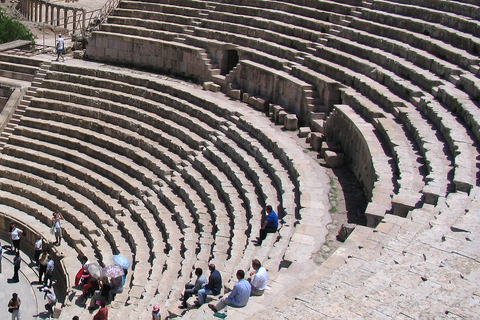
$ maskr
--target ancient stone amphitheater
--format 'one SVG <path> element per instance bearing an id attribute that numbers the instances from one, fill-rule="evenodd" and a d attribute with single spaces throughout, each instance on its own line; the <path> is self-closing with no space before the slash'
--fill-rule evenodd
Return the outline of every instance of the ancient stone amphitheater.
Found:
<path id="1" fill-rule="evenodd" d="M 74 304 L 72 284 L 82 254 L 106 266 L 118 252 L 133 261 L 124 290 L 110 306 L 110 319 L 149 319 L 152 305 L 159 304 L 164 316 L 198 319 L 214 318 L 209 308 L 178 310 L 179 299 L 195 268 L 215 262 L 227 286 L 233 285 L 235 269 L 248 269 L 252 258 L 259 258 L 270 271 L 269 291 L 262 297 L 251 298 L 246 309 L 228 309 L 228 319 L 478 319 L 480 315 L 480 231 L 479 149 L 480 133 L 480 7 L 477 0 L 293 0 L 277 1 L 255 0 L 122 0 L 99 30 L 93 32 L 86 49 L 88 61 L 72 60 L 57 64 L 44 56 L 24 57 L 6 53 L 0 55 L 3 102 L 0 165 L 1 234 L 5 236 L 9 220 L 15 220 L 27 231 L 26 242 L 34 243 L 34 231 L 48 236 L 52 210 L 64 214 L 65 243 L 52 249 L 57 263 L 57 287 L 62 293 L 64 320 L 81 313 L 81 320 L 92 316 Z M 314 257 L 323 245 L 330 224 L 327 169 L 310 156 L 285 127 L 307 136 L 313 149 L 328 163 L 337 163 L 343 155 L 367 197 L 366 226 L 359 226 L 325 263 L 319 265 Z M 266 204 L 273 204 L 282 219 L 279 231 L 258 248 L 254 244 Z"/>

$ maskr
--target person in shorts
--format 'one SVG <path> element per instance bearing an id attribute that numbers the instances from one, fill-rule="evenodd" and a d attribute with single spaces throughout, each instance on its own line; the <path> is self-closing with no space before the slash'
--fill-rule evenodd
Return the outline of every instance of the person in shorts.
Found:
<path id="1" fill-rule="evenodd" d="M 65 60 L 65 59 L 63 55 L 64 49 L 64 39 L 63 39 L 61 34 L 59 34 L 59 39 L 58 37 L 56 45 L 57 53 L 57 59 L 54 61 L 59 61 L 60 56 L 64 62 Z"/>

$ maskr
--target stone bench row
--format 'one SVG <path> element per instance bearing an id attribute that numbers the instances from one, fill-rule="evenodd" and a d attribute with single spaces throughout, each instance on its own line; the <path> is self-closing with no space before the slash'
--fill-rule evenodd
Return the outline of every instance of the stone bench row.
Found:
<path id="1" fill-rule="evenodd" d="M 37 150 L 37 152 L 45 152 L 49 155 L 43 157 L 50 164 L 53 155 L 63 158 L 66 158 L 82 166 L 86 166 L 102 173 L 108 176 L 106 172 L 115 171 L 111 166 L 106 166 L 98 161 L 96 163 L 92 158 L 61 146 L 57 143 L 62 140 L 65 145 L 71 144 L 76 145 L 73 138 L 67 139 L 62 135 L 54 135 L 45 131 L 45 129 L 37 130 L 33 133 L 31 129 L 25 128 L 21 130 L 22 134 L 32 133 L 29 138 L 15 135 L 9 139 L 13 141 L 17 140 L 28 149 Z M 124 235 L 128 240 L 134 252 L 136 261 L 142 261 L 149 260 L 150 252 L 147 248 L 145 241 L 139 241 L 138 236 L 145 232 L 150 238 L 159 239 L 154 242 L 159 244 L 163 243 L 161 235 L 156 235 L 155 228 L 149 231 L 145 228 L 138 230 L 141 232 L 126 233 Z M 125 204 L 129 212 L 126 217 L 122 215 L 118 216 L 119 223 L 127 227 L 131 222 L 131 218 L 130 214 L 136 215 L 137 221 L 143 221 L 138 218 L 138 211 L 142 211 L 138 200 L 132 199 Z M 26 124 L 33 124 L 41 127 L 39 119 L 29 121 L 25 116 L 22 120 Z M 139 272 L 136 281 L 143 282 Z M 47 129 L 53 123 L 46 123 Z M 40 159 L 33 158 L 32 160 L 37 161 L 43 158 L 37 157 Z M 20 134 L 20 127 L 17 127 L 18 131 Z M 94 162 L 97 166 L 91 166 Z M 139 205 L 133 205 L 135 201 Z M 147 271 L 145 277 L 149 276 Z M 38 140 L 40 138 L 46 141 Z M 130 178 L 125 179 L 133 180 Z"/>
<path id="2" fill-rule="evenodd" d="M 423 112 L 437 127 L 442 133 L 450 148 L 451 154 L 457 155 L 460 154 L 458 159 L 454 159 L 457 169 L 455 181 L 457 189 L 468 192 L 472 186 L 476 185 L 476 156 L 468 157 L 477 153 L 475 149 L 475 141 L 471 139 L 468 130 L 465 125 L 460 122 L 458 118 L 437 108 L 435 112 Z M 350 69 L 365 74 L 380 83 L 385 83 L 391 91 L 395 92 L 403 99 L 409 99 L 416 104 L 421 99 L 433 101 L 434 97 L 420 89 L 416 84 L 420 85 L 423 81 L 412 76 L 405 78 L 419 81 L 415 83 L 398 78 L 399 75 L 394 74 L 377 65 L 370 55 L 368 60 L 359 58 L 355 55 L 334 49 L 326 48 L 318 48 L 318 54 L 332 62 L 340 63 Z M 439 111 L 441 114 L 441 119 L 437 116 Z M 437 85 L 443 83 L 438 79 Z M 373 76 L 370 70 L 375 70 Z M 454 131 L 454 135 L 449 133 Z"/>
<path id="3" fill-rule="evenodd" d="M 59 173 L 36 162 L 32 162 L 25 159 L 18 159 L 18 153 L 22 154 L 22 148 L 14 149 L 10 147 L 9 154 L 14 154 L 15 156 L 6 156 L 2 159 L 3 169 L 2 176 L 9 179 L 27 184 L 38 188 L 56 196 L 59 199 L 69 204 L 71 207 L 64 207 L 61 211 L 66 212 L 64 218 L 76 225 L 81 220 L 79 225 L 83 228 L 89 228 L 92 222 L 96 223 L 92 230 L 88 229 L 81 229 L 87 235 L 95 232 L 91 231 L 97 229 L 104 234 L 109 243 L 114 244 L 113 252 L 117 254 L 121 251 L 125 253 L 131 251 L 130 247 L 125 242 L 121 240 L 121 234 L 112 229 L 112 214 L 105 209 L 99 206 L 92 200 L 84 196 L 82 193 L 76 192 L 80 187 L 73 189 L 66 185 L 57 182 L 53 179 L 44 178 L 40 180 L 39 176 L 56 174 Z M 103 259 L 107 264 L 112 261 L 104 257 Z M 68 185 L 78 187 L 72 183 L 68 181 Z M 14 168 L 22 168 L 22 172 Z M 78 213 L 73 215 L 70 211 Z M 83 193 L 88 193 L 85 189 Z"/>
<path id="4" fill-rule="evenodd" d="M 447 39 L 442 39 L 447 41 L 446 42 L 441 39 L 436 39 L 425 35 L 422 30 L 409 30 L 410 25 L 414 25 L 412 19 L 404 19 L 400 22 L 398 17 L 393 15 L 384 14 L 381 12 L 363 8 L 361 18 L 354 18 L 351 23 L 350 27 L 380 36 L 386 37 L 403 42 L 408 38 L 408 43 L 412 46 L 429 52 L 437 57 L 448 61 L 467 70 L 472 65 L 480 63 L 480 58 L 467 52 L 465 49 L 455 47 L 453 44 L 449 44 Z M 426 23 L 419 20 L 420 26 Z M 405 29 L 400 27 L 404 25 Z"/>
<path id="5" fill-rule="evenodd" d="M 382 137 L 382 144 L 389 152 L 395 162 L 393 178 L 397 186 L 392 200 L 393 208 L 392 213 L 401 216 L 405 217 L 410 210 L 423 205 L 423 196 L 422 192 L 426 185 L 424 181 L 425 175 L 422 171 L 423 157 L 419 155 L 415 141 L 412 142 L 405 134 L 403 127 L 395 121 L 394 117 L 369 101 L 354 90 L 342 89 L 342 99 L 343 103 L 347 104 L 370 123 Z"/>
<path id="6" fill-rule="evenodd" d="M 411 5 L 422 6 L 426 8 L 430 8 L 436 10 L 443 11 L 447 13 L 454 13 L 459 15 L 466 16 L 476 19 L 480 19 L 480 10 L 477 5 L 471 5 L 477 3 L 473 0 L 457 1 L 440 1 L 424 2 L 421 0 L 395 0 L 393 1 L 400 4 Z"/>
<path id="7" fill-rule="evenodd" d="M 51 102 L 50 105 L 51 106 L 52 106 Z"/>
<path id="8" fill-rule="evenodd" d="M 408 17 L 404 17 L 400 15 L 378 11 L 362 10 L 362 18 L 388 25 L 395 25 L 397 28 L 405 30 L 409 33 L 413 33 L 424 37 L 428 35 L 428 40 L 440 48 L 443 44 L 444 49 L 450 54 L 454 53 L 459 56 L 464 56 L 455 62 L 458 64 L 467 67 L 472 64 L 478 64 L 479 58 L 474 54 L 480 49 L 480 42 L 473 34 L 464 32 L 438 24 L 429 22 L 422 19 Z"/>
<path id="9" fill-rule="evenodd" d="M 180 103 L 175 100 L 162 99 L 161 102 L 171 104 L 176 101 L 175 106 L 188 113 L 188 116 L 195 115 L 204 121 L 211 124 L 214 127 L 216 127 L 225 132 L 232 131 L 229 129 L 234 129 L 230 126 L 222 126 L 225 124 L 225 120 L 218 119 L 213 113 L 212 111 L 219 112 L 215 105 L 208 105 L 203 102 L 204 106 L 211 110 L 206 110 L 200 107 L 195 107 L 195 104 L 189 103 Z M 240 131 L 236 131 L 238 135 L 237 139 L 237 143 L 243 139 L 251 140 L 253 139 L 247 138 L 241 138 L 246 135 Z M 108 76 L 113 78 L 116 75 L 108 73 L 101 76 Z M 113 82 L 112 86 L 117 85 L 117 87 L 125 88 L 127 86 L 118 86 L 119 83 Z M 265 166 L 269 169 L 272 165 L 268 164 L 270 162 L 264 162 Z M 256 145 L 255 150 L 259 149 L 263 149 L 262 145 Z M 146 96 L 149 94 L 145 91 L 141 91 L 142 96 Z M 124 114 L 127 110 L 118 110 L 117 112 Z M 196 102 L 199 98 L 191 96 L 191 98 Z M 276 169 L 272 171 L 272 175 L 275 176 Z M 243 170 L 249 170 L 249 167 L 243 167 Z M 139 94 L 140 87 L 135 90 Z M 202 100 L 199 100 L 198 105 L 202 104 Z M 162 114 L 162 116 L 167 117 L 169 114 Z M 155 83 L 153 83 L 149 86 L 155 87 Z M 178 93 L 173 92 L 169 94 L 176 95 Z M 237 156 L 236 159 L 241 159 L 242 157 Z M 215 141 L 219 141 L 219 139 L 215 137 Z M 117 74 L 117 78 L 122 76 Z M 153 98 L 153 94 L 148 96 Z M 247 149 L 252 147 L 247 145 Z M 101 82 L 104 83 L 108 81 L 106 80 Z M 154 99 L 158 101 L 160 99 L 156 98 Z M 195 108 L 195 111 L 194 111 L 190 108 Z M 258 183 L 259 187 L 262 183 Z M 171 114 L 172 110 L 168 113 Z M 257 157 L 257 154 L 253 155 Z M 222 113 L 220 110 L 220 114 Z M 261 152 L 258 154 L 262 154 Z"/>
<path id="10" fill-rule="evenodd" d="M 228 4 L 212 1 L 215 10 L 232 13 L 237 15 L 252 16 L 259 16 L 269 20 L 281 21 L 290 24 L 304 27 L 318 31 L 322 31 L 325 26 L 325 22 L 329 22 L 336 23 L 344 19 L 346 13 L 338 13 L 328 10 L 332 8 L 322 8 L 323 3 L 315 8 L 309 7 L 304 4 L 295 4 L 288 2 L 279 1 L 272 3 L 268 1 L 249 1 L 246 3 L 242 1 L 229 1 Z M 335 2 L 327 2 L 331 4 Z M 348 7 L 347 11 L 351 10 Z"/>
<path id="11" fill-rule="evenodd" d="M 218 109 L 214 108 L 213 104 L 211 107 L 208 107 L 212 109 L 210 110 L 216 110 L 214 111 L 218 112 Z M 110 77 L 114 75 L 110 74 L 106 74 L 103 76 L 110 76 Z M 195 99 L 193 100 L 197 100 L 195 98 L 199 99 L 196 97 L 191 97 Z M 212 112 L 210 111 L 203 111 L 206 112 Z M 77 71 L 81 73 L 81 71 L 79 70 Z M 174 95 L 177 95 L 177 93 L 174 93 Z M 118 73 L 117 76 L 118 77 L 119 77 Z M 261 149 L 261 146 L 257 146 L 260 147 Z M 131 79 L 132 81 L 134 80 L 132 79 Z M 198 104 L 200 104 L 199 102 Z M 207 106 L 206 104 L 205 106 Z M 268 165 L 267 167 L 269 167 Z"/>
<path id="12" fill-rule="evenodd" d="M 20 190 L 15 188 L 10 185 L 7 185 L 0 190 L 0 198 L 3 204 L 21 211 L 41 222 L 39 223 L 35 223 L 33 227 L 46 231 L 48 228 L 47 235 L 49 233 L 51 216 L 51 210 L 40 204 L 26 197 L 22 194 L 17 194 Z M 95 257 L 95 247 L 80 231 L 66 222 L 64 227 L 64 240 L 77 252 L 79 256 L 86 255 L 84 256 Z"/>
<path id="13" fill-rule="evenodd" d="M 289 201 L 290 203 L 294 203 L 294 201 Z M 257 148 L 259 147 L 260 148 L 262 147 L 259 145 Z M 219 140 L 217 139 L 217 141 L 221 141 Z M 278 170 L 277 171 L 278 173 Z M 284 182 L 284 184 L 285 184 L 285 183 Z M 290 206 L 290 205 L 289 204 L 289 206 Z"/>
<path id="14" fill-rule="evenodd" d="M 396 97 L 376 82 L 360 74 L 354 74 L 351 70 L 332 63 L 327 60 L 314 57 L 305 59 L 310 68 L 317 68 L 326 74 L 339 81 L 351 86 L 358 91 L 358 93 L 352 92 L 347 95 L 355 98 L 348 100 L 351 105 L 356 100 L 355 104 L 360 108 L 365 109 L 361 113 L 372 119 L 379 117 L 383 117 L 384 112 L 396 115 L 403 114 L 401 123 L 405 124 L 409 131 L 410 131 L 420 149 L 429 169 L 430 179 L 438 181 L 444 182 L 447 176 L 446 168 L 443 162 L 437 161 L 438 155 L 435 150 L 438 148 L 443 149 L 444 145 L 436 136 L 436 132 L 431 127 L 422 117 L 412 104 L 406 102 Z M 380 102 L 383 108 L 379 108 L 377 104 L 367 99 L 360 98 L 362 94 L 374 101 Z M 435 190 L 441 193 L 435 197 L 444 196 L 443 190 Z"/>
<path id="15" fill-rule="evenodd" d="M 477 22 L 480 17 L 480 11 L 476 8 L 469 7 L 470 10 L 462 10 L 462 15 L 454 13 L 446 8 L 439 9 L 439 8 L 432 9 L 432 8 L 425 7 L 425 2 L 421 5 L 415 4 L 403 4 L 396 1 L 380 1 L 376 0 L 373 4 L 372 9 L 383 11 L 400 15 L 407 16 L 450 28 L 463 32 L 472 34 L 476 36 L 480 36 L 480 24 Z M 472 16 L 477 16 L 476 20 L 472 19 Z M 436 26 L 437 28 L 442 29 L 442 27 Z"/>
<path id="16" fill-rule="evenodd" d="M 212 104 L 212 106 L 211 107 L 208 103 L 204 106 L 209 109 L 214 110 L 218 113 L 223 113 L 228 114 L 229 111 L 223 110 L 221 109 L 215 110 Z M 240 123 L 238 124 L 243 124 L 244 126 L 248 123 L 244 123 L 242 119 L 235 119 L 235 118 L 231 120 L 233 120 L 236 122 Z M 193 100 L 199 99 L 199 97 L 195 97 L 191 96 L 193 97 L 189 97 Z M 258 131 L 254 133 L 257 135 L 259 135 Z M 295 212 L 295 208 L 291 211 Z M 304 215 L 307 216 L 306 212 L 305 211 Z M 190 95 L 187 92 L 186 96 Z M 273 148 L 278 148 L 278 146 L 277 146 Z M 175 90 L 169 89 L 173 91 Z M 289 207 L 292 205 L 288 205 Z M 266 142 L 269 144 L 271 144 L 267 142 L 269 141 Z M 294 250 L 293 247 L 292 250 Z M 273 146 L 275 146 L 274 144 Z M 294 260 L 293 258 L 292 260 Z M 200 99 L 201 101 L 201 98 Z M 278 264 L 277 265 L 278 267 Z"/>

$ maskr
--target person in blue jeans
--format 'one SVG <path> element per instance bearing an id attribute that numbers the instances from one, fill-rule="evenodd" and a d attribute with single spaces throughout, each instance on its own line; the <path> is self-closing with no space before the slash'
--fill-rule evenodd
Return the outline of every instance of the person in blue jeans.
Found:
<path id="1" fill-rule="evenodd" d="M 238 282 L 234 286 L 232 291 L 228 297 L 223 297 L 216 305 L 210 304 L 207 306 L 215 312 L 218 312 L 227 306 L 231 306 L 237 308 L 245 307 L 247 303 L 251 294 L 251 286 L 249 282 L 245 278 L 245 272 L 242 270 L 238 270 L 236 275 Z"/>
<path id="2" fill-rule="evenodd" d="M 217 269 L 216 271 L 216 268 L 214 264 L 210 264 L 209 266 L 210 274 L 208 282 L 204 287 L 204 288 L 199 290 L 198 293 L 198 302 L 196 302 L 196 306 L 200 306 L 204 304 L 206 299 L 207 295 L 219 295 L 221 291 L 222 287 L 222 280 L 221 275 Z"/>
<path id="3" fill-rule="evenodd" d="M 259 239 L 257 243 L 257 245 L 261 245 L 263 241 L 266 237 L 268 232 L 269 233 L 274 233 L 277 231 L 278 227 L 278 217 L 271 205 L 267 205 L 266 210 L 266 211 L 268 215 L 262 226 L 260 230 L 260 234 Z"/>

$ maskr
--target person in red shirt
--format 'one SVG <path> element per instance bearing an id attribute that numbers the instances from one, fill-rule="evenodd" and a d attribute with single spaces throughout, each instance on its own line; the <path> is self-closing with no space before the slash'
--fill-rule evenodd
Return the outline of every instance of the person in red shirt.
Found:
<path id="1" fill-rule="evenodd" d="M 105 301 L 102 300 L 100 303 L 101 308 L 98 311 L 95 315 L 93 319 L 94 320 L 108 320 L 108 309 L 107 309 Z"/>

